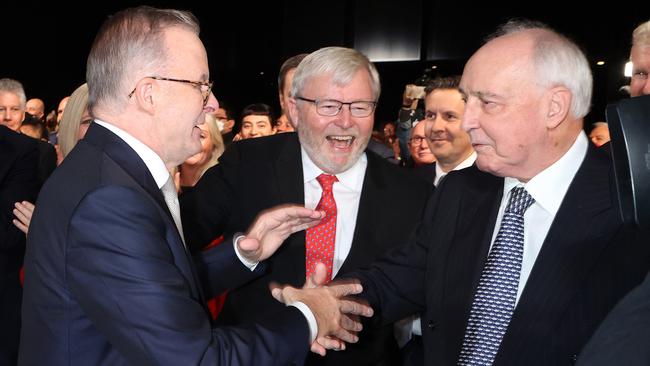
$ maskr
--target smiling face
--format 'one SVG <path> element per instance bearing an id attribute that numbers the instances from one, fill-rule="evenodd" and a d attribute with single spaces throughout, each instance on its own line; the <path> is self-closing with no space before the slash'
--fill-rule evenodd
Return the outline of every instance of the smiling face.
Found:
<path id="1" fill-rule="evenodd" d="M 241 134 L 242 139 L 254 138 L 271 135 L 275 133 L 275 129 L 272 125 L 270 119 L 268 115 L 247 115 L 242 119 Z"/>
<path id="2" fill-rule="evenodd" d="M 218 105 L 212 93 L 210 93 L 207 105 L 203 106 L 203 95 L 201 87 L 186 83 L 156 80 L 155 82 L 161 92 L 160 113 L 157 113 L 156 130 L 157 135 L 156 140 L 157 151 L 162 158 L 166 165 L 179 165 L 189 157 L 201 151 L 201 129 L 196 127 L 204 122 L 206 112 L 214 110 Z M 165 38 L 169 51 L 169 58 L 166 77 L 206 82 L 209 78 L 208 62 L 206 51 L 197 35 L 181 27 L 171 27 L 165 31 Z"/>
<path id="3" fill-rule="evenodd" d="M 452 169 L 463 161 L 472 153 L 472 149 L 469 136 L 461 127 L 461 123 L 465 107 L 461 93 L 456 89 L 435 89 L 428 94 L 425 100 L 426 111 L 425 118 L 427 142 L 431 151 L 442 165 L 445 165 Z"/>
<path id="4" fill-rule="evenodd" d="M 326 173 L 337 174 L 349 169 L 360 157 L 367 145 L 371 135 L 374 119 L 374 113 L 362 118 L 351 116 L 348 105 L 344 105 L 337 116 L 322 116 L 318 114 L 314 103 L 300 100 L 291 99 L 289 103 L 291 118 L 298 133 L 301 144 L 313 162 Z M 367 71 L 363 69 L 357 72 L 347 85 L 337 85 L 330 75 L 320 75 L 311 77 L 301 91 L 300 97 L 319 100 L 330 99 L 344 102 L 363 101 L 375 101 L 371 87 L 371 82 Z"/>

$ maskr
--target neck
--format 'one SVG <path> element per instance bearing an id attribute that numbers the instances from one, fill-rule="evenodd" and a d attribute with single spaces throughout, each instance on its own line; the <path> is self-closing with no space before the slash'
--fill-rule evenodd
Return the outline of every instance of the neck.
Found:
<path id="1" fill-rule="evenodd" d="M 453 161 L 448 161 L 446 162 L 439 159 L 436 162 L 440 168 L 443 172 L 447 173 L 455 168 L 461 163 L 465 160 L 473 153 L 473 152 L 472 148 L 464 154 L 460 156 L 462 157 Z"/>

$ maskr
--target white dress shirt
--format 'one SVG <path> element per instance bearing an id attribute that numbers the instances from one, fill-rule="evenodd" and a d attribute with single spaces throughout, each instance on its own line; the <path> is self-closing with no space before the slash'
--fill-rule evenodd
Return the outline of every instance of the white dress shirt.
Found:
<path id="1" fill-rule="evenodd" d="M 362 189 L 367 163 L 367 158 L 364 152 L 354 165 L 344 172 L 336 174 L 338 181 L 333 186 L 333 193 L 337 208 L 336 230 L 332 277 L 337 274 L 350 251 L 354 234 Z M 324 172 L 314 164 L 303 148 L 301 148 L 304 183 L 305 207 L 315 209 L 322 196 L 322 189 L 316 178 Z"/>
<path id="2" fill-rule="evenodd" d="M 463 169 L 469 167 L 473 165 L 477 157 L 476 151 L 473 151 L 468 157 L 451 170 L 454 171 Z M 433 184 L 437 187 L 440 181 L 448 172 L 443 172 L 439 164 L 435 164 L 435 176 Z"/>
<path id="3" fill-rule="evenodd" d="M 585 133 L 581 132 L 572 146 L 560 159 L 534 177 L 526 183 L 521 182 L 513 178 L 506 177 L 504 181 L 504 191 L 492 239 L 492 246 L 496 238 L 503 216 L 508 199 L 510 190 L 516 186 L 522 186 L 535 199 L 535 203 L 528 208 L 524 215 L 524 245 L 522 265 L 516 301 L 518 303 L 528 278 L 548 232 L 563 200 L 568 188 L 585 157 L 589 143 Z"/>
<path id="4" fill-rule="evenodd" d="M 170 174 L 162 159 L 153 150 L 143 143 L 127 132 L 113 125 L 103 121 L 95 119 L 94 122 L 114 133 L 132 148 L 143 161 L 153 177 L 159 189 L 166 183 L 169 178 Z M 288 305 L 293 306 L 300 310 L 308 321 L 310 332 L 310 342 L 316 339 L 317 331 L 317 322 L 313 313 L 306 304 L 300 302 L 296 302 Z M 239 252 L 236 243 L 240 239 L 244 236 L 236 234 L 237 238 L 233 240 L 236 255 L 244 265 L 248 267 L 251 271 L 254 270 L 258 263 L 251 263 L 244 258 Z"/>

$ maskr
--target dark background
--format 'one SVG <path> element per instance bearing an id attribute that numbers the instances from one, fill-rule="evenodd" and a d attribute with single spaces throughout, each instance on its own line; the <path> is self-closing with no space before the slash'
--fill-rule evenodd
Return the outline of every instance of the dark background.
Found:
<path id="1" fill-rule="evenodd" d="M 476 5 L 463 1 L 389 0 L 358 0 L 336 1 L 288 0 L 259 3 L 246 1 L 123 1 L 99 2 L 78 7 L 64 2 L 51 3 L 28 0 L 3 4 L 3 41 L 0 77 L 11 77 L 23 81 L 28 98 L 39 97 L 45 101 L 47 110 L 55 109 L 59 100 L 84 82 L 86 56 L 98 27 L 107 16 L 125 7 L 144 4 L 190 10 L 198 17 L 202 28 L 201 36 L 207 49 L 215 95 L 238 111 L 248 103 L 267 102 L 278 111 L 276 75 L 280 65 L 289 56 L 327 46 L 337 45 L 357 48 L 375 60 L 382 79 L 382 93 L 376 115 L 377 124 L 395 118 L 400 105 L 404 85 L 415 81 L 428 70 L 431 76 L 461 73 L 465 61 L 480 45 L 484 36 L 492 32 L 497 25 L 512 17 L 524 17 L 543 21 L 577 41 L 587 53 L 595 78 L 595 86 L 592 113 L 587 117 L 587 124 L 604 119 L 605 105 L 625 96 L 618 89 L 629 81 L 623 76 L 623 65 L 627 61 L 632 29 L 650 17 L 650 6 L 628 6 L 618 11 L 613 3 L 599 9 L 593 2 L 586 5 L 574 4 L 579 10 L 567 12 L 567 2 L 542 1 L 529 4 L 508 5 L 490 1 Z M 605 66 L 596 66 L 598 59 L 606 62 Z"/>

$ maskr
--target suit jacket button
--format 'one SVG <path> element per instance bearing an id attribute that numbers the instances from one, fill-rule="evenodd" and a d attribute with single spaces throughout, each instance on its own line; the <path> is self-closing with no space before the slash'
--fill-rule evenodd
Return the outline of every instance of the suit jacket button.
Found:
<path id="1" fill-rule="evenodd" d="M 437 325 L 437 323 L 432 320 L 429 320 L 427 324 L 427 327 L 431 330 L 435 329 Z"/>

